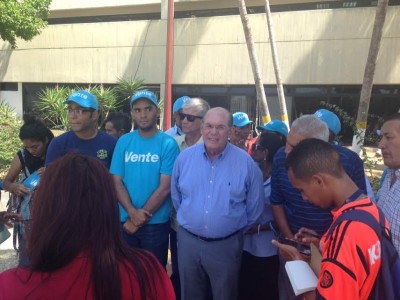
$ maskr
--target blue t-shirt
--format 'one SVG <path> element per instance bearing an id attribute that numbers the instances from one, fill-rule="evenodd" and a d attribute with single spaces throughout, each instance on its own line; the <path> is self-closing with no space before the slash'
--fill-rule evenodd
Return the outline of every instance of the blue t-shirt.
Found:
<path id="1" fill-rule="evenodd" d="M 99 130 L 97 134 L 93 139 L 80 139 L 73 131 L 69 131 L 53 139 L 50 144 L 47 151 L 45 165 L 47 166 L 58 158 L 64 155 L 69 152 L 76 152 L 84 154 L 98 159 L 104 163 L 107 168 L 109 168 L 111 164 L 111 160 L 116 143 L 116 138 Z"/>
<path id="2" fill-rule="evenodd" d="M 300 192 L 290 183 L 285 165 L 286 156 L 284 150 L 284 146 L 275 154 L 273 162 L 271 177 L 271 196 L 270 200 L 272 205 L 284 205 L 287 221 L 292 232 L 294 234 L 302 227 L 313 229 L 322 235 L 328 229 L 332 221 L 332 215 L 330 209 L 322 209 L 303 199 Z M 349 176 L 360 189 L 366 194 L 365 174 L 362 161 L 356 153 L 344 147 L 333 145 L 338 152 L 344 169 Z"/>
<path id="3" fill-rule="evenodd" d="M 121 177 L 130 197 L 133 206 L 138 209 L 142 208 L 146 203 L 155 190 L 159 187 L 161 174 L 171 176 L 174 163 L 179 153 L 179 148 L 175 140 L 161 131 L 159 131 L 151 137 L 140 137 L 138 130 L 124 135 L 118 140 L 114 153 L 110 171 L 113 174 Z M 148 223 L 153 224 L 165 223 L 169 220 L 171 199 L 169 194 L 164 202 L 154 214 Z M 125 209 L 120 205 L 120 219 L 122 223 L 128 219 L 128 215 Z"/>

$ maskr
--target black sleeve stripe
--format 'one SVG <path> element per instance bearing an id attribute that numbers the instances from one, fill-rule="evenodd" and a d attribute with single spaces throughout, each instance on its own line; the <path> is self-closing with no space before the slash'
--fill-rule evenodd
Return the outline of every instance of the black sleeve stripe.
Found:
<path id="1" fill-rule="evenodd" d="M 333 259 L 329 258 L 325 259 L 323 259 L 322 262 L 329 262 L 336 265 L 344 271 L 352 278 L 356 281 L 356 276 L 351 270 L 341 263 Z"/>
<path id="2" fill-rule="evenodd" d="M 351 221 L 346 221 L 344 225 L 344 227 L 342 231 L 340 237 L 337 230 L 335 235 L 335 233 L 333 235 L 334 240 L 337 239 L 339 240 L 335 248 L 335 252 L 333 258 L 336 260 L 339 254 L 340 249 L 342 245 L 343 241 L 344 238 Z M 338 236 L 336 236 L 337 233 Z M 335 242 L 336 244 L 336 241 Z"/>
<path id="3" fill-rule="evenodd" d="M 370 268 L 366 258 L 365 257 L 360 247 L 357 244 L 356 248 L 358 255 L 362 264 L 367 275 L 367 277 L 369 276 L 370 272 Z"/>
<path id="4" fill-rule="evenodd" d="M 334 255 L 336 247 L 336 237 L 338 230 L 339 232 L 342 225 L 343 221 L 342 223 L 339 223 L 334 230 L 329 238 L 330 242 L 330 244 L 327 255 L 327 258 L 331 258 L 335 256 Z"/>
<path id="5" fill-rule="evenodd" d="M 330 240 L 330 244 L 327 255 L 327 258 L 330 258 L 337 259 L 338 254 L 346 232 L 349 225 L 351 221 L 344 221 L 340 223 L 339 223 L 334 230 L 329 238 Z M 343 230 L 340 229 L 344 226 Z M 339 232 L 341 232 L 340 234 L 339 236 Z"/>

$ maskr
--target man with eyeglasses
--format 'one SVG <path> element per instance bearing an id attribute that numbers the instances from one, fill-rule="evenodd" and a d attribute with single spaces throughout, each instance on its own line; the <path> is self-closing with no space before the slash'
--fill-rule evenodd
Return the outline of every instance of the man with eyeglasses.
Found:
<path id="1" fill-rule="evenodd" d="M 131 247 L 136 247 L 148 250 L 156 256 L 162 265 L 166 267 L 167 261 L 170 211 L 171 203 L 170 193 L 171 183 L 171 176 L 174 162 L 179 153 L 179 149 L 174 138 L 157 129 L 157 120 L 160 115 L 157 97 L 153 92 L 146 90 L 140 90 L 131 97 L 131 115 L 137 129 L 120 137 L 116 145 L 110 170 L 113 177 L 119 202 L 120 218 L 123 237 Z"/>
<path id="2" fill-rule="evenodd" d="M 253 123 L 249 118 L 247 114 L 243 112 L 237 112 L 233 114 L 233 129 L 232 133 L 230 137 L 230 142 L 236 146 L 246 151 L 248 150 L 247 148 L 247 144 L 251 130 L 251 124 Z"/>
<path id="3" fill-rule="evenodd" d="M 97 158 L 109 168 L 111 163 L 111 160 L 116 142 L 114 137 L 98 130 L 99 106 L 97 98 L 89 92 L 82 90 L 78 90 L 70 95 L 65 102 L 68 106 L 67 111 L 71 130 L 53 139 L 50 144 L 47 152 L 45 165 L 48 165 L 58 158 L 69 152 L 77 152 Z"/>
<path id="4" fill-rule="evenodd" d="M 243 232 L 256 223 L 261 214 L 263 205 L 263 178 L 259 168 L 248 154 L 228 142 L 228 138 L 232 131 L 233 120 L 231 113 L 222 107 L 209 109 L 202 120 L 201 131 L 204 142 L 191 146 L 181 153 L 175 163 L 172 177 L 171 192 L 173 203 L 177 211 L 177 220 L 179 224 L 178 234 L 178 252 L 179 270 L 181 285 L 181 296 L 183 300 L 206 299 L 212 298 L 222 300 L 237 299 L 238 291 L 238 280 L 243 244 Z"/>
<path id="5" fill-rule="evenodd" d="M 182 128 L 184 134 L 176 137 L 175 138 L 181 151 L 195 144 L 203 142 L 201 134 L 201 129 L 202 119 L 206 113 L 210 108 L 209 104 L 204 100 L 200 98 L 190 98 L 183 104 L 181 113 L 179 111 L 179 116 Z M 171 280 L 173 284 L 177 299 L 180 299 L 180 288 L 178 264 L 177 251 L 177 244 L 176 235 L 179 226 L 176 219 L 176 212 L 173 206 L 172 208 L 171 217 L 170 244 L 172 271 Z"/>

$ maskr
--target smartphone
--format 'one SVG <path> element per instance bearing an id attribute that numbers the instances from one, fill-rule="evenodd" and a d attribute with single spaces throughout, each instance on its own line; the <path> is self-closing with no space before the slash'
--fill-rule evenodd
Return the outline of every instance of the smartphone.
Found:
<path id="1" fill-rule="evenodd" d="M 301 254 L 308 256 L 311 256 L 311 247 L 304 244 L 302 244 L 294 240 L 291 240 L 283 237 L 279 237 L 277 242 L 295 247 Z"/>

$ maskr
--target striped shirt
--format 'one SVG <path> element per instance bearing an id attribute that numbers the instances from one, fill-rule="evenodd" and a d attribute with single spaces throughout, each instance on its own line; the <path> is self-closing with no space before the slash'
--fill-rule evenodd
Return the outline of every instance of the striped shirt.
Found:
<path id="1" fill-rule="evenodd" d="M 283 147 L 275 154 L 272 168 L 271 181 L 271 205 L 283 205 L 284 207 L 288 225 L 294 235 L 302 226 L 316 231 L 322 235 L 328 228 L 332 221 L 332 216 L 329 209 L 323 209 L 318 207 L 303 199 L 300 192 L 290 183 L 285 165 L 286 156 Z M 343 167 L 346 172 L 361 190 L 366 194 L 365 175 L 362 161 L 356 153 L 344 147 L 334 145 L 340 156 Z"/>
<path id="2" fill-rule="evenodd" d="M 397 170 L 389 169 L 385 177 L 381 188 L 378 193 L 379 200 L 377 204 L 382 210 L 389 222 L 391 229 L 393 243 L 397 250 L 400 255 L 400 169 Z M 390 186 L 392 177 L 396 176 L 396 180 L 392 186 Z"/>

